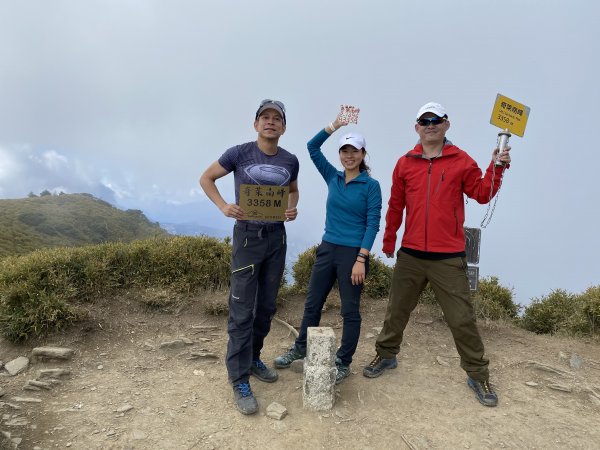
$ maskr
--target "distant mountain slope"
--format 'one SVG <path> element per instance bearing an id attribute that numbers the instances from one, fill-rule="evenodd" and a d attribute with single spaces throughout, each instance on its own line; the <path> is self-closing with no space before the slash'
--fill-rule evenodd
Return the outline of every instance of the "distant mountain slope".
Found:
<path id="1" fill-rule="evenodd" d="M 39 248 L 66 246 L 75 246 L 112 241 L 129 241 L 167 234 L 157 223 L 150 222 L 140 210 L 123 211 L 89 194 L 62 194 L 60 195 L 45 195 L 20 199 L 0 199 L 0 257 L 23 254 Z"/>

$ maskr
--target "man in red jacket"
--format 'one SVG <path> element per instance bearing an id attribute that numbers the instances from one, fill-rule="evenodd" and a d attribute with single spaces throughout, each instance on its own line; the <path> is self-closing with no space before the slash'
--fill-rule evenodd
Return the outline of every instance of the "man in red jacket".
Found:
<path id="1" fill-rule="evenodd" d="M 484 176 L 474 160 L 465 152 L 452 144 L 445 136 L 451 125 L 443 105 L 431 102 L 426 104 L 418 111 L 415 129 L 420 139 L 415 147 L 399 159 L 394 169 L 382 251 L 389 257 L 393 256 L 396 246 L 396 236 L 406 208 L 405 229 L 394 270 L 390 295 L 383 328 L 376 341 L 377 356 L 363 371 L 364 376 L 371 378 L 379 377 L 386 369 L 396 368 L 404 330 L 421 293 L 429 281 L 453 335 L 456 347 L 461 359 L 461 367 L 468 373 L 467 383 L 475 392 L 479 401 L 485 406 L 496 406 L 499 399 L 489 383 L 488 360 L 484 355 L 484 347 L 476 326 L 468 282 L 464 230 L 464 194 L 482 204 L 489 202 L 499 189 L 502 174 L 510 162 L 509 147 L 501 153 L 496 149 Z"/>

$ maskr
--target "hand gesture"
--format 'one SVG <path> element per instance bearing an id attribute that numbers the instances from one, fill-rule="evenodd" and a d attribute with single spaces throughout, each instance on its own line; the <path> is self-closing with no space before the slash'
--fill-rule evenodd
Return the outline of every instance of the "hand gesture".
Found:
<path id="1" fill-rule="evenodd" d="M 357 123 L 360 109 L 355 107 L 351 105 L 341 105 L 340 110 L 336 118 L 332 123 L 335 130 L 339 129 L 340 127 L 348 125 L 350 123 Z"/>

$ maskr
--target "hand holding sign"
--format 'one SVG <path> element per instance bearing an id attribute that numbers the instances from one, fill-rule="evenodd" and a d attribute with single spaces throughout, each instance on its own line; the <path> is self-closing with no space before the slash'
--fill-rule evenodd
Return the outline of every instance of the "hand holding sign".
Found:
<path id="1" fill-rule="evenodd" d="M 359 115 L 360 109 L 355 107 L 351 105 L 341 105 L 340 111 L 338 115 L 336 120 L 342 124 L 347 125 L 351 123 L 357 124 Z"/>

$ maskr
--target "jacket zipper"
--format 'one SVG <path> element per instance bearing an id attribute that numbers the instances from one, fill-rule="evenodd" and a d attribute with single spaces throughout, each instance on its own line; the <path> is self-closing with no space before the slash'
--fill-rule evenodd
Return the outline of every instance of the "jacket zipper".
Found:
<path id="1" fill-rule="evenodd" d="M 426 209 L 425 232 L 425 251 L 428 251 L 428 223 L 429 213 L 430 193 L 431 177 L 433 160 L 430 160 L 428 172 L 428 176 L 426 204 Z"/>

